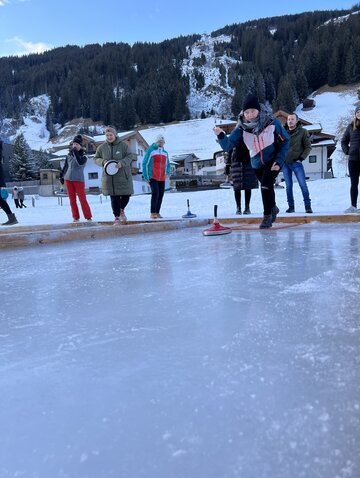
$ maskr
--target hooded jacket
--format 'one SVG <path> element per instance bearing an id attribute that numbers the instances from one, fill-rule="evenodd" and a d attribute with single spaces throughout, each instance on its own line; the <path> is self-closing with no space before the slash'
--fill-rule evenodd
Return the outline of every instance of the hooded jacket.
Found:
<path id="1" fill-rule="evenodd" d="M 289 136 L 279 120 L 273 116 L 265 106 L 261 104 L 261 110 L 255 123 L 250 125 L 244 121 L 243 113 L 240 114 L 238 125 L 228 137 L 222 132 L 218 137 L 219 143 L 223 150 L 228 151 L 233 149 L 242 139 L 250 152 L 251 164 L 254 169 L 260 169 L 268 162 L 272 161 L 282 167 L 289 148 Z"/>
<path id="2" fill-rule="evenodd" d="M 103 195 L 118 196 L 126 195 L 130 196 L 134 193 L 131 166 L 133 160 L 133 156 L 125 142 L 121 141 L 119 137 L 117 137 L 113 143 L 105 142 L 98 147 L 94 157 L 95 163 L 100 166 L 104 166 L 104 163 L 110 160 L 114 160 L 122 164 L 122 166 L 115 175 L 111 176 L 107 175 L 104 169 L 102 175 L 102 191 Z"/>

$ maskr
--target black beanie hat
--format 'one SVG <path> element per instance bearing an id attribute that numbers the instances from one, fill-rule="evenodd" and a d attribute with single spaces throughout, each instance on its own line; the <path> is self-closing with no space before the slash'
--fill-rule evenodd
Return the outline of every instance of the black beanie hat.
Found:
<path id="1" fill-rule="evenodd" d="M 73 140 L 73 143 L 78 143 L 81 147 L 82 145 L 82 141 L 83 139 L 81 135 L 79 134 L 75 136 Z"/>
<path id="2" fill-rule="evenodd" d="M 260 111 L 261 108 L 258 100 L 254 94 L 250 93 L 245 97 L 243 104 L 243 106 L 242 110 L 244 111 L 248 109 L 255 109 L 259 111 Z"/>

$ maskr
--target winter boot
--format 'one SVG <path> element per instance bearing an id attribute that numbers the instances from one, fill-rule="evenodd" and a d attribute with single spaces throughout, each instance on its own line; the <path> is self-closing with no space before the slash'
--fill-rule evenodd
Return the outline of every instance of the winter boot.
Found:
<path id="1" fill-rule="evenodd" d="M 238 207 L 236 211 L 237 216 L 238 215 L 241 215 L 242 213 L 241 208 Z"/>
<path id="2" fill-rule="evenodd" d="M 244 214 L 246 215 L 251 214 L 250 208 L 248 207 L 246 207 L 243 213 Z"/>
<path id="3" fill-rule="evenodd" d="M 272 222 L 275 222 L 277 217 L 278 212 L 279 214 L 279 209 L 276 204 L 275 205 L 272 209 L 271 212 Z"/>
<path id="4" fill-rule="evenodd" d="M 294 206 L 289 206 L 289 207 L 286 211 L 286 213 L 294 213 L 295 211 Z"/>
<path id="5" fill-rule="evenodd" d="M 312 206 L 306 206 L 305 208 L 305 212 L 308 213 L 313 213 L 313 211 L 311 207 Z"/>
<path id="6" fill-rule="evenodd" d="M 269 215 L 265 215 L 263 216 L 263 220 L 259 227 L 260 228 L 268 228 L 272 227 L 272 216 L 271 214 Z"/>
<path id="7" fill-rule="evenodd" d="M 18 223 L 17 219 L 14 213 L 11 213 L 7 215 L 8 217 L 8 221 L 4 223 L 1 224 L 3 225 L 13 225 Z"/>

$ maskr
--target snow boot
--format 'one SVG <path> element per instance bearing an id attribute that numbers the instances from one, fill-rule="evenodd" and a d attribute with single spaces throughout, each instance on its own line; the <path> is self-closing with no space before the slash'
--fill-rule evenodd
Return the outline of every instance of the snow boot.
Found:
<path id="1" fill-rule="evenodd" d="M 294 213 L 295 211 L 294 207 L 293 206 L 289 206 L 289 207 L 286 211 L 286 213 Z"/>
<path id="2" fill-rule="evenodd" d="M 272 222 L 275 222 L 277 217 L 277 214 L 280 212 L 279 209 L 276 204 L 275 205 L 272 209 L 271 212 Z"/>
<path id="3" fill-rule="evenodd" d="M 18 223 L 18 222 L 14 213 L 7 214 L 8 217 L 8 221 L 4 223 L 1 224 L 3 225 L 13 225 Z"/>
<path id="4" fill-rule="evenodd" d="M 268 228 L 272 227 L 272 216 L 271 214 L 269 215 L 265 215 L 263 216 L 263 220 L 259 227 L 260 228 Z"/>
<path id="5" fill-rule="evenodd" d="M 313 213 L 313 211 L 311 207 L 312 206 L 306 206 L 305 208 L 305 212 L 307 213 L 311 213 L 309 214 Z"/>

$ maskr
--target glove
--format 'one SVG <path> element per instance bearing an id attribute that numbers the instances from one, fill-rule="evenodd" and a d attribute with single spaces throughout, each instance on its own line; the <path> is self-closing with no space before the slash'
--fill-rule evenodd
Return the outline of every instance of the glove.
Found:
<path id="1" fill-rule="evenodd" d="M 59 180 L 62 185 L 64 185 L 64 181 L 65 183 L 64 178 L 60 177 Z"/>
<path id="2" fill-rule="evenodd" d="M 229 176 L 230 174 L 230 166 L 231 165 L 227 164 L 225 166 L 224 172 L 226 176 Z"/>

